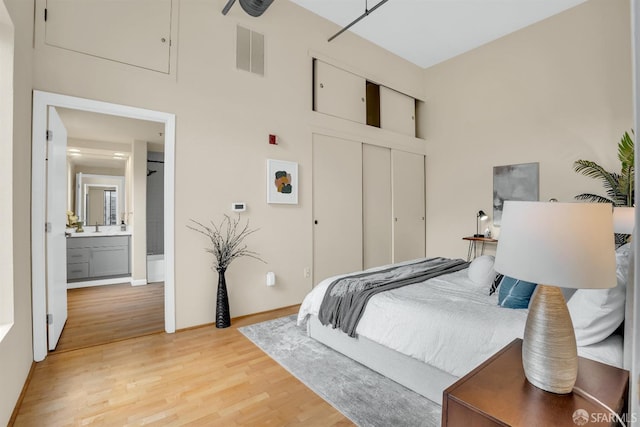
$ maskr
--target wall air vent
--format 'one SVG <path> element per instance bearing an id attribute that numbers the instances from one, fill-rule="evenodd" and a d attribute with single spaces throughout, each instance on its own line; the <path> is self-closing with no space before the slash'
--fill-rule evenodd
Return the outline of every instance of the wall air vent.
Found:
<path id="1" fill-rule="evenodd" d="M 264 35 L 238 25 L 237 27 L 236 48 L 236 68 L 242 70 L 264 76 Z"/>

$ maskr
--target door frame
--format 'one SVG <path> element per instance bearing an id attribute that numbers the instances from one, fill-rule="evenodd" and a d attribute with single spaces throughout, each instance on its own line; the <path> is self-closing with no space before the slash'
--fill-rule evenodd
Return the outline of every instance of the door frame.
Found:
<path id="1" fill-rule="evenodd" d="M 32 204 L 31 233 L 32 283 L 33 352 L 35 361 L 43 361 L 48 353 L 46 316 L 47 312 L 46 293 L 46 244 L 45 233 L 46 211 L 46 152 L 47 106 L 81 110 L 130 118 L 164 123 L 165 152 L 164 213 L 165 276 L 164 304 L 165 332 L 174 333 L 176 328 L 175 311 L 175 224 L 174 207 L 175 193 L 175 118 L 174 114 L 76 97 L 35 90 L 33 96 L 32 149 L 32 183 L 31 200 Z"/>

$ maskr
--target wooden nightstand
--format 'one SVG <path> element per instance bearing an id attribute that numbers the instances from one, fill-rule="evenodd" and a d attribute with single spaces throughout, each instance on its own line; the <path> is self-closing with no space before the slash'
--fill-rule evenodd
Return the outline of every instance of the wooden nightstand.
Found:
<path id="1" fill-rule="evenodd" d="M 470 236 L 461 238 L 464 240 L 469 241 L 469 245 L 468 252 L 467 261 L 470 261 L 473 253 L 473 258 L 477 257 L 477 244 L 480 243 L 481 245 L 481 249 L 480 254 L 483 255 L 484 249 L 486 243 L 497 243 L 498 240 L 488 237 L 481 237 Z"/>
<path id="2" fill-rule="evenodd" d="M 475 369 L 445 390 L 443 394 L 442 426 L 528 426 L 606 426 L 617 425 L 605 409 L 575 392 L 565 395 L 559 395 L 543 391 L 528 383 L 525 377 L 522 365 L 522 340 L 516 339 Z M 628 371 L 580 357 L 576 386 L 599 399 L 620 414 L 626 410 L 629 375 Z M 573 419 L 574 412 L 581 409 L 587 412 L 588 420 L 587 424 L 580 424 Z"/>

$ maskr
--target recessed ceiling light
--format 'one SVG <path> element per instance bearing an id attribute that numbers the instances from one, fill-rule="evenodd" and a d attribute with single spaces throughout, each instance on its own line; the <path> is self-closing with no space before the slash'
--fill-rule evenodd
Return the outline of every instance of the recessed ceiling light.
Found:
<path id="1" fill-rule="evenodd" d="M 112 154 L 115 156 L 124 156 L 124 154 L 119 152 L 116 152 Z"/>
<path id="2" fill-rule="evenodd" d="M 73 153 L 79 153 L 80 151 L 79 149 L 75 148 L 70 148 L 66 151 Z"/>
<path id="3" fill-rule="evenodd" d="M 70 152 L 70 156 L 75 157 L 80 157 L 82 154 L 78 152 L 72 152 L 71 154 Z"/>

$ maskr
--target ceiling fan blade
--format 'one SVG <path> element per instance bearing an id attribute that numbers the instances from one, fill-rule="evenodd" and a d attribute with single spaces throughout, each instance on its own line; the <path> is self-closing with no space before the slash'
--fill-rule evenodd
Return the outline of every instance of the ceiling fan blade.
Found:
<path id="1" fill-rule="evenodd" d="M 226 15 L 235 2 L 235 0 L 228 0 L 227 4 L 224 7 L 221 14 Z"/>
<path id="2" fill-rule="evenodd" d="M 271 4 L 274 0 L 239 0 L 240 5 L 244 9 L 246 13 L 254 17 L 258 17 L 262 15 Z"/>
<path id="3" fill-rule="evenodd" d="M 346 31 L 365 17 L 372 13 L 374 11 L 382 5 L 388 1 L 389 0 L 382 0 L 371 9 L 366 11 L 361 15 L 338 32 L 328 39 L 328 42 L 330 42 Z"/>

